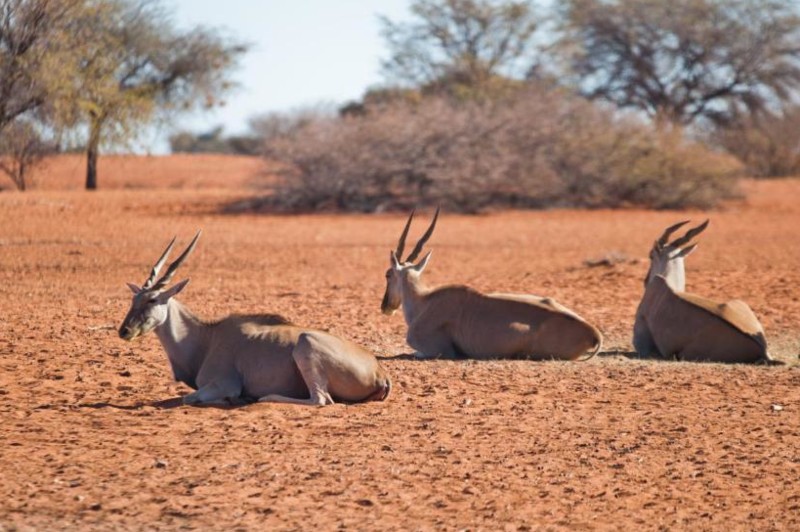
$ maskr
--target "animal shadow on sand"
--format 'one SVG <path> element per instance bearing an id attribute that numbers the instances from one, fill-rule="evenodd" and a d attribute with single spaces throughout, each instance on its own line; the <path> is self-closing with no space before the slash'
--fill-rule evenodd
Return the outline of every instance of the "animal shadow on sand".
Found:
<path id="1" fill-rule="evenodd" d="M 406 361 L 433 362 L 439 360 L 470 361 L 475 360 L 465 356 L 461 357 L 447 358 L 446 357 L 418 358 L 412 353 L 404 353 L 396 355 L 376 356 L 379 360 Z M 621 350 L 607 350 L 600 352 L 595 356 L 599 358 L 620 356 L 631 359 L 663 360 L 656 356 L 646 357 L 641 357 L 635 351 Z M 521 357 L 500 357 L 492 360 L 498 361 L 507 360 L 512 361 L 516 360 L 545 361 L 550 361 L 550 359 L 540 359 Z M 563 361 L 555 358 L 551 361 L 561 362 Z"/>
<path id="2" fill-rule="evenodd" d="M 417 358 L 414 352 L 404 353 L 394 355 L 388 355 L 384 356 L 376 355 L 377 360 L 398 361 L 408 361 L 429 362 L 433 362 L 441 360 L 460 361 L 467 361 L 472 359 L 465 357 L 439 357 L 421 358 Z"/>
<path id="3" fill-rule="evenodd" d="M 635 351 L 623 349 L 610 349 L 599 352 L 596 356 L 599 358 L 622 357 L 635 360 L 663 360 L 659 357 L 654 355 L 644 357 L 640 355 Z"/>
<path id="4" fill-rule="evenodd" d="M 605 357 L 609 358 L 616 357 L 623 357 L 631 360 L 644 361 L 673 362 L 681 363 L 686 362 L 678 357 L 663 357 L 656 354 L 646 355 L 641 355 L 635 351 L 631 351 L 620 349 L 599 352 L 597 357 Z M 703 361 L 692 361 L 686 363 L 694 364 L 701 363 L 705 364 L 736 365 L 775 366 L 784 366 L 788 363 L 780 360 L 760 361 L 754 364 L 725 362 L 723 361 L 705 360 Z"/>
<path id="5" fill-rule="evenodd" d="M 106 402 L 90 403 L 82 403 L 77 406 L 81 408 L 89 408 L 96 409 L 111 408 L 123 410 L 138 410 L 146 407 L 150 407 L 162 410 L 169 410 L 183 406 L 191 406 L 195 408 L 213 408 L 225 410 L 235 409 L 244 406 L 255 403 L 257 401 L 244 398 L 240 398 L 236 400 L 227 403 L 211 404 L 183 405 L 183 396 L 180 396 L 162 400 L 147 402 L 142 402 L 126 405 Z"/>

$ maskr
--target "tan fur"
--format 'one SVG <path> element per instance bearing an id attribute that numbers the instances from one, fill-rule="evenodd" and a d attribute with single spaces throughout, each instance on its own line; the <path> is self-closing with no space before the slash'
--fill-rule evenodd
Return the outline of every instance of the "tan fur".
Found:
<path id="1" fill-rule="evenodd" d="M 431 290 L 425 287 L 420 277 L 430 257 L 430 252 L 417 264 L 413 264 L 432 234 L 440 212 L 437 208 L 430 225 L 404 262 L 400 261 L 414 213 L 410 215 L 401 234 L 397 247 L 390 255 L 390 267 L 386 274 L 387 286 L 381 307 L 383 312 L 389 314 L 401 306 L 408 327 L 407 343 L 417 351 L 417 358 L 464 357 L 479 359 L 511 358 L 575 360 L 588 353 L 587 359 L 597 354 L 602 347 L 602 334 L 575 313 L 551 299 L 524 294 L 502 293 L 484 294 L 464 285 L 446 286 Z"/>
<path id="2" fill-rule="evenodd" d="M 654 354 L 679 360 L 752 363 L 768 359 L 767 348 L 763 328 L 747 305 L 740 301 L 720 304 L 699 296 L 674 291 L 662 276 L 657 276 L 649 283 L 637 314 L 637 320 L 646 327 L 655 348 Z"/>
<path id="3" fill-rule="evenodd" d="M 130 340 L 154 330 L 167 353 L 175 378 L 197 390 L 182 398 L 186 404 L 214 403 L 242 398 L 286 403 L 320 405 L 331 404 L 335 401 L 357 402 L 386 399 L 391 388 L 390 379 L 374 356 L 356 344 L 327 333 L 294 325 L 281 316 L 272 314 L 234 315 L 215 321 L 206 321 L 197 317 L 173 297 L 187 285 L 187 279 L 167 289 L 169 279 L 195 246 L 199 232 L 186 251 L 170 265 L 164 277 L 156 282 L 156 277 L 174 243 L 174 239 L 156 264 L 142 288 L 128 284 L 134 293 L 130 309 L 119 330 L 120 337 Z"/>
<path id="4" fill-rule="evenodd" d="M 522 294 L 484 294 L 465 286 L 448 286 L 431 290 L 424 287 L 416 275 L 408 273 L 404 276 L 402 303 L 408 326 L 407 343 L 417 351 L 420 358 L 452 357 L 465 357 L 477 359 L 511 358 L 576 360 L 583 355 L 593 356 L 602 348 L 602 337 L 599 331 L 573 312 L 551 299 Z"/>
<path id="5" fill-rule="evenodd" d="M 775 362 L 769 357 L 764 329 L 747 303 L 739 300 L 734 300 L 722 303 L 685 291 L 685 273 L 684 260 L 697 246 L 689 242 L 709 226 L 707 220 L 670 244 L 669 236 L 688 222 L 681 222 L 667 228 L 650 251 L 650 267 L 645 282 L 645 291 L 637 310 L 633 338 L 634 347 L 640 356 L 656 356 L 691 361 L 706 361 L 736 363 Z"/>
<path id="6" fill-rule="evenodd" d="M 680 293 L 675 293 L 676 296 L 694 306 L 702 309 L 710 314 L 719 318 L 728 324 L 732 326 L 747 336 L 755 336 L 764 334 L 763 328 L 750 307 L 744 302 L 740 300 L 732 300 L 724 303 L 720 303 L 691 293 L 684 292 Z"/>

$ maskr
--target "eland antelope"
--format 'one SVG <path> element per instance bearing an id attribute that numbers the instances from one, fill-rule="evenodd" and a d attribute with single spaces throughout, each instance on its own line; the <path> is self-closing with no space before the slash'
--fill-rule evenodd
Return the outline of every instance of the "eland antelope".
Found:
<path id="1" fill-rule="evenodd" d="M 231 315 L 216 321 L 201 320 L 174 298 L 188 283 L 188 278 L 166 288 L 178 268 L 194 248 L 199 236 L 199 231 L 188 247 L 168 268 L 165 274 L 157 280 L 158 274 L 175 242 L 174 238 L 152 269 L 142 287 L 127 283 L 133 294 L 131 306 L 119 330 L 119 336 L 128 341 L 154 330 L 167 354 L 176 380 L 183 382 L 195 390 L 182 398 L 185 404 L 215 403 L 242 398 L 262 401 L 314 405 L 331 404 L 335 401 L 360 402 L 387 399 L 391 388 L 390 379 L 373 355 L 357 345 L 327 333 L 296 326 L 277 314 Z"/>
<path id="2" fill-rule="evenodd" d="M 478 359 L 510 358 L 574 360 L 587 353 L 589 359 L 601 350 L 602 337 L 599 331 L 573 312 L 551 299 L 524 294 L 484 294 L 467 286 L 455 285 L 429 289 L 422 281 L 421 276 L 430 259 L 430 250 L 416 265 L 414 262 L 433 233 L 439 214 L 438 208 L 430 225 L 407 258 L 402 259 L 406 239 L 414 214 L 410 215 L 401 236 L 396 250 L 390 251 L 390 266 L 386 273 L 387 286 L 381 307 L 383 314 L 393 314 L 401 305 L 408 328 L 407 343 L 416 350 L 416 358 L 463 357 Z"/>
<path id="3" fill-rule="evenodd" d="M 705 361 L 739 363 L 752 363 L 757 362 L 778 363 L 769 358 L 764 331 L 756 316 L 747 304 L 739 299 L 721 303 L 685 292 L 685 276 L 684 259 L 697 247 L 690 241 L 708 227 L 707 220 L 670 243 L 668 238 L 689 221 L 684 221 L 668 227 L 654 244 L 650 252 L 650 267 L 645 279 L 645 291 L 636 313 L 633 335 L 633 344 L 638 355 L 642 357 L 656 356 L 688 361 Z"/>

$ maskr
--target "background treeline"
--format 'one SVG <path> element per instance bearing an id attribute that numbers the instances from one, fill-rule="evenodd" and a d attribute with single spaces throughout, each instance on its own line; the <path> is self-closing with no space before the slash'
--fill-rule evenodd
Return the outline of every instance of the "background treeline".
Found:
<path id="1" fill-rule="evenodd" d="M 337 109 L 308 109 L 291 113 L 254 116 L 248 133 L 228 137 L 220 127 L 206 133 L 176 132 L 170 139 L 172 151 L 256 154 L 285 163 L 278 184 L 265 199 L 247 202 L 247 207 L 292 210 L 335 209 L 365 211 L 402 209 L 422 203 L 436 203 L 467 212 L 505 206 L 542 208 L 552 206 L 615 207 L 633 205 L 655 208 L 704 207 L 735 195 L 738 176 L 774 177 L 800 174 L 800 4 L 791 0 L 576 0 L 544 3 L 506 0 L 414 0 L 410 18 L 403 23 L 381 18 L 382 33 L 389 51 L 382 64 L 385 83 Z M 226 75 L 245 46 L 204 30 L 181 35 L 157 17 L 139 14 L 159 8 L 157 2 L 92 2 L 93 9 L 107 4 L 118 25 L 134 12 L 141 24 L 159 20 L 157 38 L 196 39 L 200 51 L 181 55 L 184 45 L 167 47 L 165 58 L 152 59 L 148 65 L 188 64 L 174 76 L 168 68 L 155 68 L 164 75 L 141 90 L 118 94 L 127 81 L 125 65 L 139 65 L 128 56 L 152 58 L 152 48 L 124 42 L 112 69 L 102 69 L 116 100 L 141 102 L 110 119 L 91 103 L 74 106 L 67 89 L 59 105 L 35 105 L 37 119 L 82 128 L 90 142 L 99 116 L 101 140 L 125 139 L 160 109 L 181 110 L 198 104 L 212 106 L 227 87 Z M 79 78 L 96 70 L 84 61 L 78 63 Z M 0 0 L 9 5 L 33 5 L 37 0 Z M 38 133 L 64 130 L 49 126 L 32 128 Z M 61 94 L 58 81 L 48 94 Z M 86 4 L 75 0 L 57 5 Z M 82 51 L 83 40 L 71 49 Z"/>
<path id="2" fill-rule="evenodd" d="M 419 0 L 413 2 L 411 22 L 381 21 L 390 53 L 382 65 L 387 85 L 369 90 L 360 101 L 347 103 L 336 113 L 314 112 L 256 117 L 252 120 L 251 139 L 242 153 L 258 153 L 287 163 L 276 192 L 246 207 L 298 210 L 323 208 L 364 211 L 404 208 L 422 203 L 435 203 L 471 213 L 493 206 L 532 207 L 566 206 L 611 207 L 634 205 L 654 208 L 707 207 L 734 195 L 737 176 L 771 177 L 800 174 L 800 19 L 797 2 L 774 0 L 566 0 L 548 11 L 531 1 Z M 218 139 L 230 150 L 235 140 Z"/>

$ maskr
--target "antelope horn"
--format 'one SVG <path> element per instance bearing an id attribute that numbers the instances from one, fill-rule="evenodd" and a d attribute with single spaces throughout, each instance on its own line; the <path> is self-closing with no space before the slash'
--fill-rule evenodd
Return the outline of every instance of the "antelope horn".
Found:
<path id="1" fill-rule="evenodd" d="M 174 237 L 153 267 L 149 276 L 146 280 L 142 286 L 142 290 L 150 288 L 153 285 L 160 270 L 167 258 L 173 247 L 177 237 Z"/>
<path id="2" fill-rule="evenodd" d="M 399 240 L 397 248 L 395 254 L 398 260 L 402 260 L 402 256 L 404 249 L 406 240 L 409 230 L 413 218 L 415 213 L 415 208 L 411 213 L 409 217 L 402 233 Z"/>
<path id="3" fill-rule="evenodd" d="M 681 227 L 690 222 L 686 220 L 675 224 L 667 228 L 659 238 L 656 242 L 659 247 L 667 245 L 669 237 L 676 231 Z"/>
<path id="4" fill-rule="evenodd" d="M 682 246 L 688 243 L 696 236 L 705 230 L 709 224 L 708 218 L 706 221 L 696 227 L 691 229 L 683 236 L 675 240 L 672 244 L 672 246 L 677 248 Z"/>
<path id="5" fill-rule="evenodd" d="M 406 259 L 405 262 L 411 262 L 415 260 L 418 256 L 422 249 L 425 244 L 431 236 L 435 227 L 438 217 L 440 211 L 440 207 L 437 207 L 435 214 L 431 223 L 429 227 L 417 243 L 411 253 Z"/>
<path id="6" fill-rule="evenodd" d="M 162 288 L 168 284 L 181 264 L 182 264 L 194 248 L 198 239 L 202 232 L 199 230 L 189 245 L 179 257 L 169 265 L 164 275 L 157 281 L 153 287 L 155 289 Z"/>

